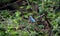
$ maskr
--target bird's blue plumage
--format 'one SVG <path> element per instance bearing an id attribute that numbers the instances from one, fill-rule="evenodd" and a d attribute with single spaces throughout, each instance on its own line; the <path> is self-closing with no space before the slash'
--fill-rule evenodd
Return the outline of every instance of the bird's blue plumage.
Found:
<path id="1" fill-rule="evenodd" d="M 32 22 L 36 22 L 34 18 L 31 16 L 29 16 L 30 21 Z"/>

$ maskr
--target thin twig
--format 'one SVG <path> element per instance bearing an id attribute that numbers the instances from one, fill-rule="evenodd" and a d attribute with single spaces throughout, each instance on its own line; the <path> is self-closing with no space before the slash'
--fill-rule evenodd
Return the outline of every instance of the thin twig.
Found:
<path id="1" fill-rule="evenodd" d="M 26 0 L 28 4 L 28 6 L 31 6 L 31 8 L 34 12 L 34 9 L 33 8 L 30 4 L 28 0 Z"/>

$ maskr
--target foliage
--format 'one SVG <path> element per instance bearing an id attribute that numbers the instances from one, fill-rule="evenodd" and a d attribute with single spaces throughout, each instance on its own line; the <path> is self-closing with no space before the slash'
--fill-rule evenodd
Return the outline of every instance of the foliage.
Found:
<path id="1" fill-rule="evenodd" d="M 47 24 L 45 22 L 46 21 L 46 16 L 49 21 L 49 22 L 52 27 L 51 31 L 53 36 L 59 36 L 60 33 L 60 29 L 59 28 L 60 28 L 60 11 L 59 10 L 60 8 L 59 8 L 59 4 L 60 3 L 59 0 L 27 0 L 27 3 L 28 5 L 25 5 L 23 6 L 23 5 L 19 7 L 20 9 L 18 9 L 13 12 L 13 11 L 12 12 L 8 10 L 2 10 L 2 11 L 0 11 L 0 36 L 49 36 L 49 33 L 47 33 L 49 31 L 44 29 L 45 28 L 47 27 L 44 24 Z M 31 3 L 38 5 L 39 12 L 34 10 L 34 9 L 36 7 L 35 5 L 32 6 L 30 3 L 30 1 Z M 33 19 L 36 20 L 36 22 L 32 22 L 29 20 L 29 16 L 32 16 Z M 42 18 L 41 15 L 43 15 L 44 14 L 44 16 Z M 6 0 L 4 0 L 4 1 L 2 0 L 4 2 L 6 1 L 7 2 Z M 23 4 L 25 4 L 25 2 L 23 2 Z M 45 16 L 46 13 L 48 14 Z M 22 9 L 22 11 L 19 10 Z M 56 10 L 56 8 L 58 9 Z M 41 22 L 42 20 L 43 22 Z M 7 0 L 10 1 L 10 0 Z M 54 7 L 56 7 L 54 8 Z M 24 10 L 24 9 L 26 9 Z M 30 10 L 30 9 L 32 9 Z M 33 10 L 31 11 L 31 10 Z M 1 1 L 1 0 L 0 0 Z M 21 3 L 22 4 L 22 3 Z M 34 8 L 33 8 L 34 7 Z M 58 8 L 57 7 L 58 7 Z M 36 8 L 37 9 L 37 8 Z M 30 10 L 30 11 L 29 11 Z M 45 21 L 44 21 L 45 20 Z M 49 29 L 50 29 L 50 28 Z"/>

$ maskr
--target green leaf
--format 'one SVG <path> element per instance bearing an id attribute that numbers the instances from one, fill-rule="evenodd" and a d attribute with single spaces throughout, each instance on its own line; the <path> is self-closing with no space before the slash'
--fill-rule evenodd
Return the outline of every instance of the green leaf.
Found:
<path id="1" fill-rule="evenodd" d="M 16 11 L 15 13 L 17 18 L 18 17 L 19 17 L 21 13 L 22 12 Z"/>
<path id="2" fill-rule="evenodd" d="M 28 18 L 28 15 L 24 15 L 25 18 Z"/>
<path id="3" fill-rule="evenodd" d="M 30 9 L 31 7 L 29 4 L 26 9 Z"/>
<path id="4" fill-rule="evenodd" d="M 41 29 L 45 27 L 43 25 L 39 25 L 39 29 L 40 27 Z"/>
<path id="5" fill-rule="evenodd" d="M 31 36 L 35 36 L 37 33 L 35 31 L 31 31 Z"/>
<path id="6" fill-rule="evenodd" d="M 24 6 L 19 7 L 22 8 L 24 8 Z"/>
<path id="7" fill-rule="evenodd" d="M 33 2 L 33 0 L 28 0 L 31 2 Z"/>

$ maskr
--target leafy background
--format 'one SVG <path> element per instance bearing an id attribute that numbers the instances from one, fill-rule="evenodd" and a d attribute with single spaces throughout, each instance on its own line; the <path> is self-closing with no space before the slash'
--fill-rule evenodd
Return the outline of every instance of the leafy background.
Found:
<path id="1" fill-rule="evenodd" d="M 3 7 L 2 9 L 0 5 L 0 8 L 1 10 L 0 11 L 0 36 L 60 36 L 60 0 L 15 0 L 12 4 L 11 2 L 12 0 L 0 0 L 1 1 L 0 4 L 1 5 L 2 4 L 4 4 L 4 5 L 1 6 Z M 29 20 L 29 16 L 32 16 L 36 21 L 37 22 L 32 22 Z M 46 16 L 49 21 L 49 23 L 47 24 L 46 21 L 47 21 L 46 18 Z M 47 27 L 45 26 L 46 24 L 48 25 Z M 45 15 L 42 17 L 40 16 Z M 3 3 L 7 3 L 5 4 Z M 17 1 L 19 2 L 16 2 Z M 15 2 L 17 3 L 14 3 Z M 10 8 L 9 9 L 9 7 L 10 7 Z M 43 21 L 43 22 L 42 23 L 42 21 Z M 51 24 L 49 25 L 48 24 Z M 51 25 L 51 26 L 50 28 L 50 26 Z M 51 28 L 52 27 L 52 30 Z M 44 28 L 45 28 L 45 29 L 44 30 Z M 49 29 L 46 29 L 47 28 Z M 50 30 L 50 31 L 49 32 L 49 30 Z M 51 33 L 50 34 L 50 32 L 51 32 Z"/>

